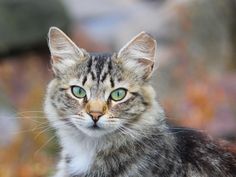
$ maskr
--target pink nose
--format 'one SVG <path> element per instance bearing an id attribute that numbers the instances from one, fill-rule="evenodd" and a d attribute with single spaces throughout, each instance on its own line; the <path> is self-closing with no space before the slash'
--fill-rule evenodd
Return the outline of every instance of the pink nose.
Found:
<path id="1" fill-rule="evenodd" d="M 103 114 L 102 112 L 89 112 L 88 114 L 90 115 L 94 122 L 97 122 L 99 119 Z"/>

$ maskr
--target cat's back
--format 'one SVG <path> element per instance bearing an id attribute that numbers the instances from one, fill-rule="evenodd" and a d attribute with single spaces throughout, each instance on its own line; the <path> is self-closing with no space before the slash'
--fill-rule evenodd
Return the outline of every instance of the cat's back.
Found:
<path id="1" fill-rule="evenodd" d="M 220 177 L 236 177 L 236 154 L 221 146 L 203 133 L 194 130 L 182 128 L 171 128 L 171 131 L 176 138 L 177 143 L 176 144 L 176 149 L 183 163 L 187 169 L 189 176 L 195 176 L 192 174 L 197 174 L 201 173 L 203 177 L 205 176 Z"/>

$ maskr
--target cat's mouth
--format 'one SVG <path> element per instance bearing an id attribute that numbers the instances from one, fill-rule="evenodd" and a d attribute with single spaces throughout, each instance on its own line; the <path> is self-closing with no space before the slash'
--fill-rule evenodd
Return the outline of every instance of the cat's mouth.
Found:
<path id="1" fill-rule="evenodd" d="M 99 127 L 95 122 L 93 125 L 88 128 L 90 129 L 94 129 L 99 130 L 103 128 Z"/>
<path id="2" fill-rule="evenodd" d="M 83 127 L 78 127 L 82 132 L 91 137 L 100 137 L 108 133 L 109 132 L 105 129 L 107 128 L 105 128 L 94 123 L 94 124 L 89 126 Z"/>
<path id="3" fill-rule="evenodd" d="M 114 123 L 115 121 L 112 122 L 110 118 L 108 122 L 108 118 L 104 117 L 100 117 L 100 119 L 96 121 L 92 120 L 89 116 L 85 114 L 84 117 L 78 117 L 77 115 L 73 116 L 70 116 L 70 119 L 73 125 L 75 125 L 76 129 L 78 129 L 80 133 L 81 131 L 85 134 L 91 137 L 100 137 L 104 135 L 112 132 L 116 130 L 119 124 L 118 123 Z"/>

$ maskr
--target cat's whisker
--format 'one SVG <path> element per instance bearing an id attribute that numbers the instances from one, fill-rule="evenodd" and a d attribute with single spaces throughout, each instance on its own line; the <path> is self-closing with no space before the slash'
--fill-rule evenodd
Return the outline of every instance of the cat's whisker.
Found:
<path id="1" fill-rule="evenodd" d="M 53 136 L 41 146 L 38 148 L 38 149 L 34 154 L 34 156 L 37 156 L 40 151 L 48 144 L 55 138 L 56 138 L 56 135 Z"/>
<path id="2" fill-rule="evenodd" d="M 11 134 L 16 135 L 25 133 L 29 133 L 41 130 L 47 128 L 51 128 L 53 131 L 53 128 L 49 127 L 49 122 L 47 121 L 43 122 L 35 122 L 40 124 L 34 124 L 32 128 L 28 129 L 22 129 L 18 131 L 14 132 L 11 132 Z M 62 124 L 62 123 L 58 121 L 54 121 L 54 123 L 58 124 Z"/>
<path id="3" fill-rule="evenodd" d="M 76 122 L 82 122 L 86 120 L 87 119 L 81 118 L 72 118 L 70 119 Z"/>
<path id="4" fill-rule="evenodd" d="M 40 113 L 44 114 L 44 111 L 42 110 L 38 110 L 40 111 L 24 111 L 16 112 L 16 114 L 21 114 L 19 115 L 30 113 Z"/>
<path id="5" fill-rule="evenodd" d="M 36 141 L 38 137 L 44 133 L 48 131 L 48 132 L 54 130 L 53 128 L 48 126 L 49 127 L 45 127 L 45 129 L 38 133 L 34 138 Z"/>
<path id="6" fill-rule="evenodd" d="M 5 116 L 4 117 L 2 116 L 1 115 L 0 119 L 45 119 L 46 121 L 46 117 L 32 116 L 25 116 L 17 117 L 11 116 L 13 117 Z"/>
<path id="7" fill-rule="evenodd" d="M 33 127 L 35 128 L 25 130 L 21 130 L 16 132 L 11 132 L 11 134 L 16 135 L 20 134 L 33 132 L 41 129 L 41 127 L 39 128 Z"/>
<path id="8" fill-rule="evenodd" d="M 71 119 L 78 120 L 85 120 L 85 118 L 81 117 L 70 117 Z"/>

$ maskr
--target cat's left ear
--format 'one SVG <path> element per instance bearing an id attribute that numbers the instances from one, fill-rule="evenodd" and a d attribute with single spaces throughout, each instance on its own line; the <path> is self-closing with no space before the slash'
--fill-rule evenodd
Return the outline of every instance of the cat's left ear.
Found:
<path id="1" fill-rule="evenodd" d="M 119 52 L 117 58 L 122 62 L 125 67 L 135 72 L 139 75 L 144 79 L 148 79 L 152 75 L 154 68 L 155 63 L 157 54 L 157 44 L 155 39 L 150 35 L 145 32 L 141 32 L 125 45 Z"/>
<path id="2" fill-rule="evenodd" d="M 55 74 L 58 75 L 63 74 L 68 68 L 69 67 L 75 64 L 76 62 L 77 61 L 83 58 L 84 58 L 84 51 L 77 46 L 76 45 L 65 33 L 58 28 L 56 27 L 52 27 L 49 29 L 48 36 L 48 43 L 51 55 L 52 63 L 52 68 Z"/>

